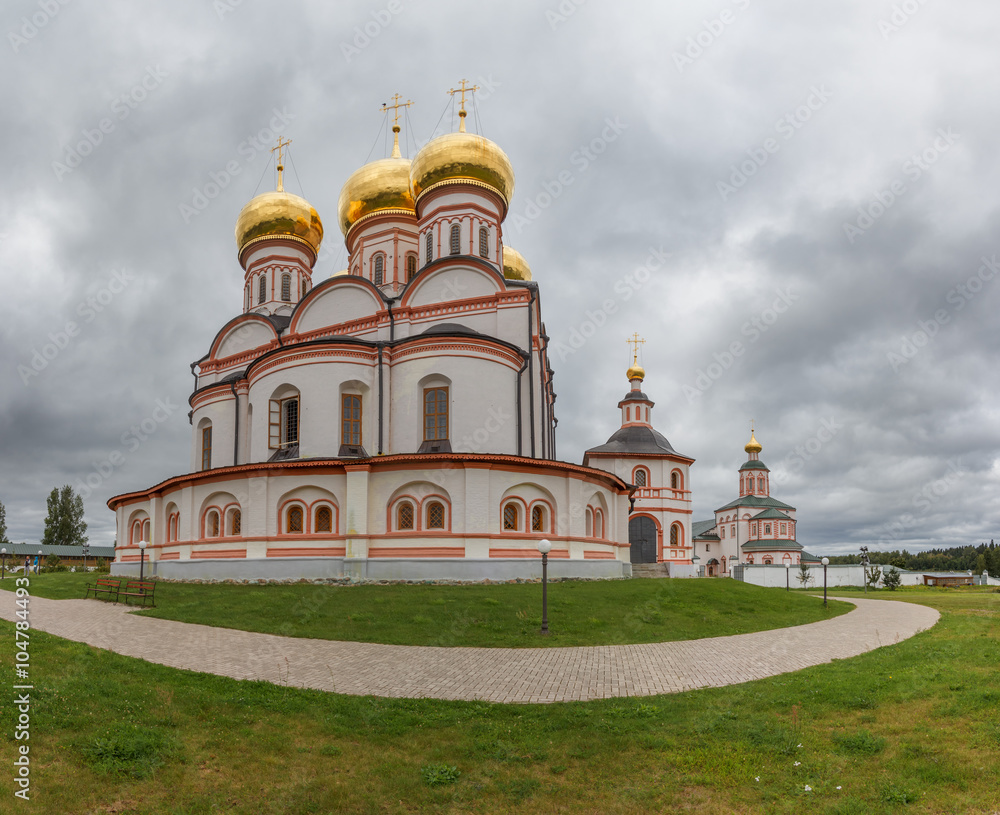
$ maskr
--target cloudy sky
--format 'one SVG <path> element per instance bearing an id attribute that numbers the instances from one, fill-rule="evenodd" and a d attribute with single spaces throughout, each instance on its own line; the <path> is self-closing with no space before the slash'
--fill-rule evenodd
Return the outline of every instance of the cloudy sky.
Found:
<path id="1" fill-rule="evenodd" d="M 448 91 L 464 77 L 477 84 L 480 131 L 506 149 L 518 176 L 504 240 L 526 255 L 538 283 L 556 371 L 559 457 L 573 462 L 616 430 L 629 358 L 626 336 L 639 332 L 655 424 L 677 449 L 698 459 L 692 470 L 696 519 L 733 498 L 752 418 L 779 498 L 798 507 L 800 540 L 815 554 L 853 552 L 859 545 L 916 550 L 1000 538 L 1000 163 L 997 159 L 1000 7 L 987 0 L 902 0 L 645 2 L 327 2 L 10 0 L 0 12 L 4 169 L 0 176 L 0 493 L 12 541 L 40 539 L 48 491 L 65 483 L 83 488 L 92 544 L 111 544 L 115 531 L 107 497 L 154 484 L 189 467 L 191 363 L 203 355 L 219 327 L 242 308 L 242 278 L 232 233 L 241 205 L 274 183 L 270 149 L 277 132 L 293 140 L 286 187 L 307 197 L 325 220 L 327 237 L 317 280 L 346 265 L 335 213 L 340 187 L 354 168 L 385 153 L 382 106 L 396 91 L 414 102 L 404 134 L 409 152 L 451 125 Z"/>

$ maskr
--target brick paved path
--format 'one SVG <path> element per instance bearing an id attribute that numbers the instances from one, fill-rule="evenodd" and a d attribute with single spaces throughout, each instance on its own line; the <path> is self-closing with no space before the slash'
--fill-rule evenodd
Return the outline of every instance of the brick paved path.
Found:
<path id="1" fill-rule="evenodd" d="M 34 597 L 30 601 L 30 626 L 58 636 L 172 667 L 347 694 L 477 700 L 511 703 L 550 702 L 659 694 L 740 683 L 845 658 L 904 640 L 932 626 L 940 616 L 936 610 L 918 604 L 850 598 L 858 609 L 833 619 L 797 627 L 711 639 L 653 644 L 529 649 L 415 647 L 289 638 L 134 616 L 123 606 L 96 600 L 50 600 Z M 5 592 L 0 603 L 0 617 L 14 620 L 14 594 Z"/>

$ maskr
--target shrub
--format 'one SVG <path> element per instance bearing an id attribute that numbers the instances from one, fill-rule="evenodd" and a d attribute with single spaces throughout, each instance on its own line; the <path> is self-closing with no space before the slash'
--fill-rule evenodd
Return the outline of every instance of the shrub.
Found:
<path id="1" fill-rule="evenodd" d="M 110 573 L 110 565 L 105 558 L 98 558 L 95 568 L 95 571 L 101 573 Z"/>
<path id="2" fill-rule="evenodd" d="M 51 554 L 46 557 L 44 564 L 40 566 L 40 572 L 62 572 L 67 571 L 68 567 L 62 563 L 60 558 L 57 555 Z"/>
<path id="3" fill-rule="evenodd" d="M 899 587 L 901 579 L 900 573 L 894 567 L 883 574 L 883 583 L 885 587 L 892 591 Z"/>

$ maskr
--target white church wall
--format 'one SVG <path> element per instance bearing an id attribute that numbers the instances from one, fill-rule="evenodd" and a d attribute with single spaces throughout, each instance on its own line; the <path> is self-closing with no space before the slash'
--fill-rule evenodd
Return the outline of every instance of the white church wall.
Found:
<path id="1" fill-rule="evenodd" d="M 327 283 L 298 309 L 289 328 L 290 332 L 302 334 L 340 324 L 374 318 L 377 313 L 385 309 L 385 304 L 372 289 L 357 282 L 350 276 L 340 276 Z M 352 336 L 362 336 L 360 332 Z"/>

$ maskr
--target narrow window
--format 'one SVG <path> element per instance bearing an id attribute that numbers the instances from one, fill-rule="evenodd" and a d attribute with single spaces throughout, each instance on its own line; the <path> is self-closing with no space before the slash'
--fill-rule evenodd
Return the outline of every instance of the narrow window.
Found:
<path id="1" fill-rule="evenodd" d="M 250 285 L 248 282 L 245 288 L 245 309 L 249 309 L 251 305 L 251 290 Z"/>
<path id="2" fill-rule="evenodd" d="M 680 482 L 679 478 L 678 473 L 675 472 L 671 474 L 671 489 L 680 489 Z"/>
<path id="3" fill-rule="evenodd" d="M 406 265 L 407 283 L 415 277 L 417 269 L 417 259 L 415 254 L 409 253 L 406 257 Z"/>
<path id="4" fill-rule="evenodd" d="M 291 299 L 291 275 L 286 273 L 282 275 L 281 288 L 281 300 L 289 303 Z"/>
<path id="5" fill-rule="evenodd" d="M 639 487 L 643 487 L 647 486 L 647 480 L 646 473 L 644 469 L 637 469 L 634 475 L 634 479 L 635 485 Z"/>
<path id="6" fill-rule="evenodd" d="M 142 530 L 142 539 L 148 542 L 151 542 L 150 527 L 150 520 L 143 521 Z"/>
<path id="7" fill-rule="evenodd" d="M 230 518 L 230 535 L 235 536 L 239 536 L 241 533 L 242 519 L 241 512 L 238 508 L 231 511 Z"/>
<path id="8" fill-rule="evenodd" d="M 210 425 L 202 429 L 202 445 L 201 470 L 207 470 L 211 469 L 212 437 L 212 428 Z"/>
<path id="9" fill-rule="evenodd" d="M 404 502 L 399 505 L 397 512 L 397 528 L 401 530 L 412 530 L 414 527 L 414 517 L 413 506 L 408 502 Z"/>
<path id="10" fill-rule="evenodd" d="M 301 283 L 301 298 L 305 297 L 307 293 L 307 284 L 305 280 L 303 279 Z"/>
<path id="11" fill-rule="evenodd" d="M 208 537 L 218 537 L 220 533 L 220 522 L 219 513 L 213 510 L 209 514 L 206 525 Z"/>
<path id="12" fill-rule="evenodd" d="M 764 479 L 765 478 L 762 477 L 758 478 L 758 492 L 760 493 L 764 493 L 765 489 L 764 488 Z"/>
<path id="13" fill-rule="evenodd" d="M 261 304 L 265 302 L 267 294 L 267 290 L 266 275 L 262 275 L 259 279 L 258 296 L 258 303 Z"/>
<path id="14" fill-rule="evenodd" d="M 736 525 L 732 524 L 730 529 L 731 537 L 735 537 L 736 535 Z"/>
<path id="15" fill-rule="evenodd" d="M 757 525 L 758 524 L 754 523 L 751 526 L 751 534 L 754 536 L 758 535 L 757 534 Z"/>
<path id="16" fill-rule="evenodd" d="M 536 506 L 532 508 L 531 521 L 531 527 L 533 532 L 544 532 L 544 509 L 540 506 Z"/>
<path id="17" fill-rule="evenodd" d="M 780 534 L 783 535 L 787 534 L 787 528 L 785 523 L 781 523 L 780 526 Z"/>
<path id="18" fill-rule="evenodd" d="M 592 509 L 588 507 L 586 511 L 586 526 L 585 533 L 587 537 L 593 537 L 593 513 Z"/>
<path id="19" fill-rule="evenodd" d="M 518 528 L 518 508 L 516 504 L 513 503 L 509 503 L 504 506 L 503 513 L 503 526 L 504 530 L 511 530 L 516 531 Z"/>
<path id="20" fill-rule="evenodd" d="M 489 254 L 489 230 L 485 227 L 480 227 L 479 232 L 479 253 L 481 257 L 488 258 Z"/>
<path id="21" fill-rule="evenodd" d="M 631 420 L 631 409 L 630 407 L 626 407 L 626 422 L 630 422 Z"/>
<path id="22" fill-rule="evenodd" d="M 282 401 L 282 442 L 285 446 L 297 443 L 299 439 L 299 402 L 297 398 L 293 398 Z"/>
<path id="23" fill-rule="evenodd" d="M 771 533 L 771 524 L 765 524 L 764 527 L 764 534 L 766 535 L 770 535 Z"/>
<path id="24" fill-rule="evenodd" d="M 604 518 L 601 510 L 595 510 L 594 529 L 594 537 L 604 538 Z"/>
<path id="25" fill-rule="evenodd" d="M 342 445 L 361 445 L 361 396 L 345 394 L 342 398 Z"/>
<path id="26" fill-rule="evenodd" d="M 425 390 L 424 395 L 424 440 L 443 440 L 448 438 L 448 388 L 430 388 Z"/>
<path id="27" fill-rule="evenodd" d="M 460 228 L 458 224 L 451 225 L 450 234 L 450 254 L 455 255 L 460 254 Z"/>
<path id="28" fill-rule="evenodd" d="M 292 506 L 287 513 L 287 517 L 286 532 L 290 534 L 303 532 L 303 511 L 301 507 L 297 506 Z"/>
<path id="29" fill-rule="evenodd" d="M 427 529 L 444 529 L 445 523 L 445 513 L 443 504 L 439 502 L 433 502 L 428 505 L 427 512 Z"/>
<path id="30" fill-rule="evenodd" d="M 670 531 L 670 547 L 676 548 L 679 544 L 679 526 L 676 524 L 672 524 Z"/>
<path id="31" fill-rule="evenodd" d="M 721 527 L 720 532 L 720 538 L 724 539 L 726 536 L 725 531 L 725 527 Z"/>
<path id="32" fill-rule="evenodd" d="M 324 506 L 317 510 L 315 526 L 315 531 L 330 533 L 332 530 L 332 508 Z"/>
<path id="33" fill-rule="evenodd" d="M 373 281 L 376 286 L 380 286 L 383 285 L 384 279 L 384 256 L 381 254 L 377 254 L 374 260 L 374 268 Z"/>
<path id="34" fill-rule="evenodd" d="M 431 232 L 428 232 L 425 239 L 425 263 L 428 264 L 433 260 L 433 237 Z"/>

